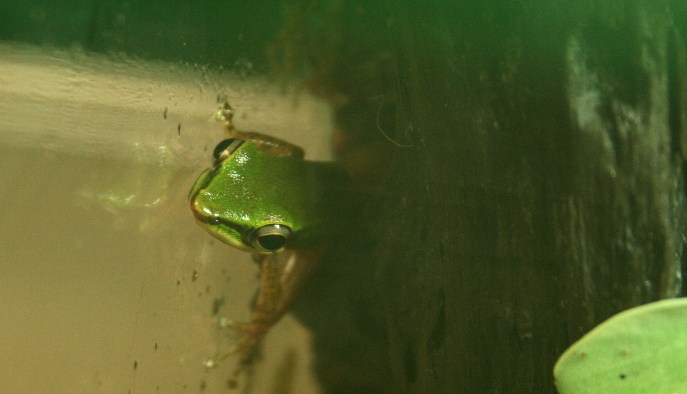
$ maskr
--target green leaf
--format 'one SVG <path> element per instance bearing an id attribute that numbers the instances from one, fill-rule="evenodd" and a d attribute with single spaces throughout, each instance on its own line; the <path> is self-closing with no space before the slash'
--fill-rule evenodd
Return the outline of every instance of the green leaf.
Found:
<path id="1" fill-rule="evenodd" d="M 654 394 L 669 393 L 687 393 L 687 297 L 656 302 L 631 309 L 617 314 L 595 328 L 565 351 L 554 367 L 555 384 L 561 394 L 622 393 L 650 393 Z"/>

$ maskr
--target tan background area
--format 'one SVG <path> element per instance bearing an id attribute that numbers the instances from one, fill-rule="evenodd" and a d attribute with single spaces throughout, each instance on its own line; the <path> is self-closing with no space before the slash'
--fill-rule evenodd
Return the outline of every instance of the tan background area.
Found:
<path id="1" fill-rule="evenodd" d="M 216 328 L 219 315 L 240 321 L 249 319 L 249 303 L 257 288 L 257 269 L 248 255 L 221 244 L 193 223 L 185 198 L 197 175 L 209 164 L 211 151 L 222 136 L 222 129 L 212 118 L 218 95 L 226 96 L 237 111 L 235 122 L 238 128 L 269 133 L 305 147 L 308 158 L 328 159 L 329 107 L 308 97 L 281 94 L 279 89 L 260 78 L 240 78 L 230 73 L 184 64 L 145 63 L 134 60 L 95 57 L 82 53 L 3 45 L 0 49 L 0 275 L 0 392 L 92 393 L 225 392 L 232 359 L 207 372 L 201 363 L 237 338 L 237 334 Z M 288 315 L 267 338 L 262 361 L 256 367 L 245 392 L 318 392 L 310 373 L 309 334 Z M 211 313 L 220 299 L 219 314 Z"/>

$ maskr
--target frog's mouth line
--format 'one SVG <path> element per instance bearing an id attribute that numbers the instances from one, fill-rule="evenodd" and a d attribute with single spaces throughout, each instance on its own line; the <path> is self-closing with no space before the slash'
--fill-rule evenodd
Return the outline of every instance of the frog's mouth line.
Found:
<path id="1" fill-rule="evenodd" d="M 214 237 L 223 242 L 239 249 L 247 251 L 254 252 L 254 249 L 242 242 L 243 235 L 250 231 L 250 229 L 222 219 L 220 217 L 205 215 L 202 210 L 198 208 L 194 195 L 190 202 L 190 208 L 195 219 L 199 224 L 203 228 Z M 234 237 L 227 235 L 227 231 L 233 233 Z"/>

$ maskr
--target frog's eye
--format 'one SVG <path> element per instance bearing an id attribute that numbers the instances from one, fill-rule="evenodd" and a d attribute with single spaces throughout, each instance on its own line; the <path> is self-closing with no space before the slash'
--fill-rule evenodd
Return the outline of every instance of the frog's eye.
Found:
<path id="1" fill-rule="evenodd" d="M 284 225 L 274 224 L 270 224 L 259 228 L 252 233 L 251 240 L 251 244 L 256 248 L 264 252 L 276 252 L 283 248 L 291 232 L 290 228 Z"/>
<path id="2" fill-rule="evenodd" d="M 213 152 L 213 156 L 216 163 L 220 163 L 232 154 L 244 141 L 240 139 L 230 138 L 231 139 L 226 139 L 217 144 Z"/>

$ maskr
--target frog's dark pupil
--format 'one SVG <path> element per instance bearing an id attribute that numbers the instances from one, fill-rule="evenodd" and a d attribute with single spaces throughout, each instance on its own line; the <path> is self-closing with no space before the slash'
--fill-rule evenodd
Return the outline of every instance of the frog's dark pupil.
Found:
<path id="1" fill-rule="evenodd" d="M 276 251 L 282 248 L 286 242 L 286 238 L 284 235 L 276 234 L 268 234 L 270 235 L 265 235 L 258 237 L 257 241 L 262 248 L 267 251 Z"/>
<path id="2" fill-rule="evenodd" d="M 217 144 L 213 152 L 213 156 L 215 160 L 219 160 L 220 156 L 235 140 L 234 138 L 229 138 L 231 139 L 226 139 Z"/>

